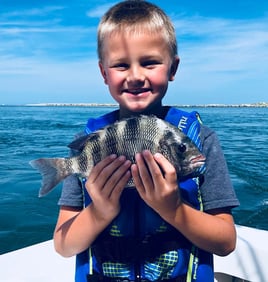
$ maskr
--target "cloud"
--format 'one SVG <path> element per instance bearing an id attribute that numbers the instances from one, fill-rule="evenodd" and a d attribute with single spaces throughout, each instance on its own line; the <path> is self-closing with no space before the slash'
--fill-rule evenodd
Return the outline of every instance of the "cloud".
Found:
<path id="1" fill-rule="evenodd" d="M 170 85 L 170 93 L 184 93 L 179 99 L 188 99 L 188 103 L 194 101 L 199 101 L 201 104 L 205 100 L 212 102 L 232 103 L 230 101 L 243 102 L 247 101 L 252 102 L 267 100 L 267 81 L 266 77 L 268 72 L 268 37 L 267 22 L 268 18 L 255 19 L 254 21 L 199 17 L 182 17 L 174 20 L 179 44 L 179 53 L 181 61 L 178 73 L 175 82 Z M 175 95 L 171 95 L 170 99 L 174 99 Z"/>
<path id="2" fill-rule="evenodd" d="M 76 56 L 83 56 L 85 52 L 85 49 L 95 48 L 95 36 L 96 30 L 95 26 L 83 25 L 80 22 L 66 25 L 62 22 L 61 15 L 55 17 L 33 18 L 9 18 L 6 16 L 0 21 L 0 58 L 8 56 L 12 58 L 18 58 L 18 61 L 21 57 L 38 56 L 52 58 L 56 60 L 72 59 Z M 20 13 L 24 15 L 41 13 L 59 10 L 61 7 L 44 7 L 43 9 L 33 10 L 26 10 L 23 12 L 18 12 L 6 13 L 5 15 L 13 14 L 14 15 Z M 62 6 L 61 10 L 65 10 Z"/>
<path id="3" fill-rule="evenodd" d="M 91 9 L 88 11 L 87 12 L 87 16 L 91 18 L 98 18 L 102 17 L 107 10 L 115 4 L 118 2 L 112 2 L 98 6 L 94 7 L 96 8 Z"/>
<path id="4" fill-rule="evenodd" d="M 251 21 L 221 19 L 205 18 L 199 17 L 197 18 L 191 18 L 175 21 L 181 55 L 186 59 L 188 63 L 197 65 L 204 71 L 244 71 L 249 68 L 249 65 L 264 64 L 263 60 L 268 60 L 268 32 L 266 23 L 268 19 L 263 19 Z"/>
<path id="5" fill-rule="evenodd" d="M 2 60 L 0 72 L 0 83 L 1 103 L 11 104 L 17 101 L 17 103 L 57 102 L 92 102 L 105 101 L 106 96 L 101 93 L 107 93 L 106 87 L 98 69 L 97 59 L 86 59 L 79 61 L 58 62 L 53 60 L 37 60 L 33 58 L 10 59 L 6 57 L 6 61 Z"/>
<path id="6" fill-rule="evenodd" d="M 268 35 L 267 24 L 268 18 L 258 19 L 254 19 L 254 21 L 246 20 L 237 20 L 216 18 L 198 17 L 187 18 L 174 20 L 174 23 L 178 36 L 183 38 L 190 39 L 195 39 L 200 40 L 201 43 L 210 41 L 211 44 L 219 42 L 238 41 L 242 38 L 247 40 L 248 42 L 252 43 L 252 35 L 254 36 L 260 34 L 266 34 L 266 38 L 263 38 L 263 40 L 267 41 L 267 33 Z M 188 41 L 191 43 L 193 41 Z"/>
<path id="7" fill-rule="evenodd" d="M 17 10 L 11 12 L 3 13 L 2 14 L 2 18 L 10 18 L 15 17 L 13 18 L 21 17 L 42 16 L 47 15 L 53 12 L 62 10 L 66 7 L 60 6 L 44 6 L 46 7 L 38 8 L 29 9 Z"/>

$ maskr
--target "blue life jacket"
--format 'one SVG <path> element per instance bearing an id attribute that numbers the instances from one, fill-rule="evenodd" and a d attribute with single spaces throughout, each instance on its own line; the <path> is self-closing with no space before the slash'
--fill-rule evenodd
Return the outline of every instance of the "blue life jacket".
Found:
<path id="1" fill-rule="evenodd" d="M 154 211 L 141 200 L 135 189 L 124 189 L 121 199 L 121 212 L 99 237 L 96 241 L 97 249 L 93 244 L 91 248 L 77 255 L 76 260 L 76 267 L 75 282 L 87 282 L 87 274 L 97 273 L 109 277 L 124 277 L 134 281 L 137 269 L 132 260 L 138 260 L 139 264 L 138 269 L 140 277 L 153 281 L 173 278 L 186 274 L 187 282 L 193 281 L 200 282 L 210 282 L 214 281 L 213 263 L 213 255 L 196 247 L 172 226 L 167 223 Z M 168 110 L 165 120 L 178 127 L 186 134 L 190 137 L 200 150 L 202 150 L 202 145 L 200 139 L 200 119 L 197 112 L 189 113 L 172 107 Z M 203 209 L 201 196 L 199 188 L 200 180 L 205 167 L 200 168 L 200 176 L 184 180 L 179 183 L 182 197 L 197 209 L 202 211 Z M 88 134 L 116 121 L 117 115 L 115 110 L 98 118 L 93 118 L 89 119 L 85 131 Z M 85 188 L 83 187 L 85 207 L 92 201 L 91 200 Z M 132 257 L 132 253 L 144 254 L 141 257 Z M 116 258 L 114 261 L 111 248 L 115 254 Z M 113 239 L 107 241 L 109 237 Z M 118 261 L 118 257 L 123 259 Z M 146 243 L 150 241 L 150 245 Z"/>

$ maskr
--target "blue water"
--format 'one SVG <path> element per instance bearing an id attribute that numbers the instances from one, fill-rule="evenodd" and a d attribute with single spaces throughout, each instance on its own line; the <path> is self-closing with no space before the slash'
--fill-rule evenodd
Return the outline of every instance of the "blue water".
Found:
<path id="1" fill-rule="evenodd" d="M 40 185 L 40 175 L 29 166 L 28 162 L 39 157 L 64 156 L 68 154 L 67 144 L 71 141 L 76 133 L 82 130 L 88 117 L 96 116 L 112 110 L 112 108 L 68 107 L 14 107 L 0 106 L 0 249 L 0 254 L 46 240 L 51 239 L 56 221 L 58 212 L 57 202 L 60 194 L 60 186 L 46 197 L 38 198 L 38 192 Z M 234 210 L 235 223 L 268 230 L 268 108 L 194 108 L 199 111 L 205 124 L 214 129 L 219 136 L 228 164 L 232 180 L 241 205 Z"/>

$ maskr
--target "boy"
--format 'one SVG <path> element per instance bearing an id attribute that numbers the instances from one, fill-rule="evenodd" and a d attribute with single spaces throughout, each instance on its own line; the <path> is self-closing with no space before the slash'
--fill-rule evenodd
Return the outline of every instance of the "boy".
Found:
<path id="1" fill-rule="evenodd" d="M 96 165 L 87 180 L 81 181 L 74 176 L 66 178 L 59 203 L 61 207 L 54 235 L 55 249 L 63 256 L 77 255 L 76 281 L 214 281 L 212 253 L 225 256 L 235 249 L 236 235 L 231 209 L 238 205 L 229 177 L 225 161 L 215 133 L 199 123 L 193 115 L 162 105 L 162 100 L 166 93 L 169 81 L 174 79 L 179 62 L 176 40 L 174 29 L 169 19 L 161 9 L 145 1 L 130 0 L 119 3 L 113 7 L 103 16 L 98 29 L 98 50 L 100 70 L 112 96 L 119 105 L 120 109 L 97 119 L 90 119 L 86 131 L 88 133 L 117 120 L 131 116 L 153 114 L 174 124 L 180 126 L 182 120 L 187 121 L 181 129 L 192 127 L 198 133 L 195 137 L 197 144 L 201 143 L 203 153 L 206 157 L 206 169 L 199 177 L 182 181 L 178 180 L 173 166 L 160 154 L 153 155 L 147 150 L 136 154 L 136 163 L 132 164 L 123 156 L 111 155 Z M 123 189 L 132 174 L 136 189 Z M 184 131 L 192 138 L 191 133 Z"/>

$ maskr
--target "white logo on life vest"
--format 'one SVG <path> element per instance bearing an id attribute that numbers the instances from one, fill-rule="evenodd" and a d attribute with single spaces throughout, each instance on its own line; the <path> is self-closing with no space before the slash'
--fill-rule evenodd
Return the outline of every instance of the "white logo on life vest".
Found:
<path id="1" fill-rule="evenodd" d="M 188 117 L 182 116 L 179 122 L 178 127 L 178 128 L 182 130 L 182 129 L 186 128 L 188 119 Z"/>

